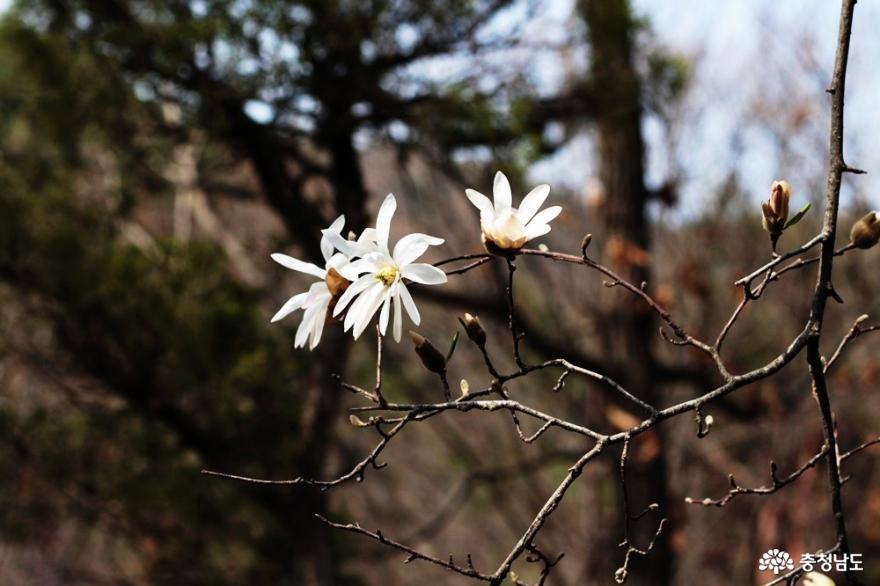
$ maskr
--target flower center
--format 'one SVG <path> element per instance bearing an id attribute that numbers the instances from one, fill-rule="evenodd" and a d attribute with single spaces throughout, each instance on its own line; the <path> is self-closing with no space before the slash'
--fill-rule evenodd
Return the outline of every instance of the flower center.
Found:
<path id="1" fill-rule="evenodd" d="M 381 281 L 387 287 L 391 285 L 395 281 L 398 274 L 397 268 L 393 266 L 389 266 L 382 269 L 376 273 L 376 278 Z"/>

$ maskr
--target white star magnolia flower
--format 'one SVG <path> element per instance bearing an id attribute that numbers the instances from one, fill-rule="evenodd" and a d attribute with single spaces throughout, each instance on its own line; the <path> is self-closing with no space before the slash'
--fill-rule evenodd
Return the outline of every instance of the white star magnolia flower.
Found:
<path id="1" fill-rule="evenodd" d="M 391 221 L 396 208 L 396 201 L 392 193 L 383 201 L 377 216 L 375 242 L 355 243 L 343 239 L 338 234 L 328 230 L 323 231 L 325 235 L 342 253 L 362 257 L 340 269 L 340 273 L 352 282 L 337 302 L 333 315 L 338 316 L 348 307 L 344 322 L 345 331 L 351 329 L 356 340 L 371 321 L 376 312 L 380 310 L 379 321 L 380 331 L 384 335 L 388 326 L 392 304 L 394 309 L 393 336 L 396 341 L 401 341 L 404 308 L 415 325 L 420 324 L 420 314 L 403 279 L 422 284 L 433 285 L 447 283 L 447 276 L 443 271 L 431 265 L 412 262 L 423 254 L 429 246 L 442 244 L 445 240 L 423 234 L 415 233 L 402 237 L 390 252 L 388 241 Z"/>
<path id="2" fill-rule="evenodd" d="M 563 209 L 559 206 L 553 206 L 537 212 L 549 194 L 550 189 L 549 185 L 543 184 L 532 189 L 523 199 L 518 209 L 512 206 L 512 196 L 509 182 L 505 175 L 500 171 L 495 174 L 493 190 L 494 204 L 483 194 L 472 189 L 466 189 L 466 196 L 480 212 L 482 238 L 484 242 L 503 250 L 520 250 L 528 241 L 548 233 L 551 229 L 549 224 Z"/>
<path id="3" fill-rule="evenodd" d="M 287 268 L 322 279 L 312 284 L 308 291 L 291 297 L 272 318 L 271 322 L 277 322 L 300 308 L 304 310 L 303 317 L 295 336 L 295 347 L 303 347 L 309 340 L 309 348 L 314 349 L 320 341 L 331 300 L 340 287 L 341 270 L 351 262 L 351 256 L 341 253 L 334 254 L 335 247 L 327 236 L 334 233 L 338 238 L 345 223 L 345 216 L 339 216 L 324 232 L 320 245 L 325 262 L 325 268 L 279 253 L 272 254 L 271 259 Z M 363 232 L 358 241 L 358 245 L 364 247 L 375 246 L 375 231 L 368 229 Z"/>

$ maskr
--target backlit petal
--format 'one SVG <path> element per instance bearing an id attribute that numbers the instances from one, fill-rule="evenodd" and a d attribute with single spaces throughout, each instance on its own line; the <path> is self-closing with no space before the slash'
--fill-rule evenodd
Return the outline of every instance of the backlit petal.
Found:
<path id="1" fill-rule="evenodd" d="M 400 270 L 403 277 L 415 282 L 430 285 L 442 284 L 447 282 L 447 276 L 441 269 L 427 264 L 418 263 L 405 266 Z"/>
<path id="2" fill-rule="evenodd" d="M 387 329 L 390 313 L 391 297 L 389 288 L 388 290 L 387 288 L 383 296 L 383 302 L 380 314 L 379 321 L 380 331 L 384 336 Z"/>
<path id="3" fill-rule="evenodd" d="M 381 286 L 368 289 L 362 296 L 365 299 L 364 304 L 359 311 L 360 314 L 357 321 L 354 326 L 353 333 L 356 340 L 370 323 L 377 310 L 381 306 L 386 288 Z"/>
<path id="4" fill-rule="evenodd" d="M 352 283 L 344 292 L 337 302 L 333 312 L 334 317 L 339 315 L 354 298 L 371 284 L 377 281 L 374 276 L 375 275 L 369 274 L 361 277 Z"/>
<path id="5" fill-rule="evenodd" d="M 381 206 L 377 215 L 376 224 L 376 237 L 379 250 L 383 252 L 388 252 L 388 244 L 391 221 L 396 209 L 396 201 L 394 195 L 389 193 L 386 197 Z"/>
<path id="6" fill-rule="evenodd" d="M 430 245 L 439 245 L 443 243 L 443 239 L 419 233 L 414 233 L 403 237 L 396 244 L 392 255 L 393 259 L 397 265 L 402 266 L 409 264 L 421 256 L 427 249 Z"/>
<path id="7" fill-rule="evenodd" d="M 335 247 L 333 243 L 324 235 L 322 235 L 320 246 L 325 261 L 328 261 L 332 255 Z M 327 229 L 327 232 L 339 234 L 344 226 L 345 220 L 344 215 L 340 215 Z"/>
<path id="8" fill-rule="evenodd" d="M 510 183 L 504 174 L 500 170 L 495 174 L 493 190 L 495 213 L 512 206 L 512 199 Z"/>
<path id="9" fill-rule="evenodd" d="M 282 319 L 291 313 L 301 308 L 309 292 L 304 292 L 290 298 L 277 312 L 271 319 L 273 323 Z"/>
<path id="10" fill-rule="evenodd" d="M 518 208 L 517 214 L 520 220 L 523 224 L 527 224 L 538 211 L 543 204 L 550 192 L 550 186 L 546 184 L 542 184 L 531 190 L 524 198 Z"/>
<path id="11" fill-rule="evenodd" d="M 273 260 L 285 267 L 296 271 L 315 276 L 322 279 L 325 277 L 325 271 L 314 264 L 302 261 L 281 253 L 274 253 L 270 255 Z"/>
<path id="12" fill-rule="evenodd" d="M 548 223 L 557 217 L 562 210 L 562 206 L 553 206 L 548 208 L 547 208 L 536 214 L 526 226 L 526 232 L 533 225 L 539 225 Z"/>
<path id="13" fill-rule="evenodd" d="M 494 212 L 494 207 L 490 199 L 478 191 L 471 189 L 466 189 L 465 193 L 470 201 L 481 213 L 481 218 L 485 216 L 491 217 Z"/>
<path id="14" fill-rule="evenodd" d="M 408 315 L 415 325 L 419 325 L 420 321 L 420 314 L 406 286 L 401 282 L 399 286 L 400 299 L 403 301 L 403 305 Z"/>
<path id="15" fill-rule="evenodd" d="M 395 341 L 399 343 L 402 335 L 402 324 L 403 320 L 402 311 L 402 303 L 398 290 L 397 293 L 394 297 L 394 312 L 393 335 Z"/>

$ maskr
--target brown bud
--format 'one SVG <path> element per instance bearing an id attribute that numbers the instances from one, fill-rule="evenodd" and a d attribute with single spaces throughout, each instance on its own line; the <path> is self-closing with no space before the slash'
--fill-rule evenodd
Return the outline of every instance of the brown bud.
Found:
<path id="1" fill-rule="evenodd" d="M 446 366 L 446 361 L 444 357 L 431 343 L 428 339 L 413 331 L 408 331 L 412 340 L 417 354 L 426 368 L 430 371 L 439 374 L 445 372 Z"/>
<path id="2" fill-rule="evenodd" d="M 327 269 L 325 280 L 329 291 L 334 298 L 341 296 L 343 292 L 347 289 L 350 284 L 351 283 L 334 268 Z"/>
<path id="3" fill-rule="evenodd" d="M 346 279 L 333 268 L 329 268 L 326 273 L 325 282 L 331 294 L 331 298 L 325 318 L 326 323 L 331 323 L 336 319 L 342 319 L 342 317 L 336 318 L 333 317 L 333 312 L 338 301 L 350 284 L 350 282 Z"/>
<path id="4" fill-rule="evenodd" d="M 465 313 L 464 317 L 458 319 L 463 326 L 469 338 L 481 348 L 485 346 L 487 336 L 485 331 L 479 318 L 468 313 Z"/>
<path id="5" fill-rule="evenodd" d="M 772 235 L 778 235 L 782 233 L 788 218 L 790 194 L 791 191 L 790 186 L 786 181 L 774 181 L 771 187 L 771 193 L 768 201 L 762 203 L 762 211 L 763 215 L 762 222 L 765 229 Z"/>
<path id="6" fill-rule="evenodd" d="M 877 244 L 880 239 L 880 219 L 877 212 L 872 211 L 867 214 L 857 221 L 853 226 L 850 233 L 851 241 L 857 248 L 864 249 L 868 249 Z"/>

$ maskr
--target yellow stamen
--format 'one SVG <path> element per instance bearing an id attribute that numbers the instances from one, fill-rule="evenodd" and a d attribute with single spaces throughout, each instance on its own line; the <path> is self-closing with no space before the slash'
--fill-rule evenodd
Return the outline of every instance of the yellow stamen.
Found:
<path id="1" fill-rule="evenodd" d="M 394 283 L 398 274 L 397 268 L 393 266 L 389 266 L 382 269 L 376 273 L 376 278 L 381 281 L 387 287 Z"/>

